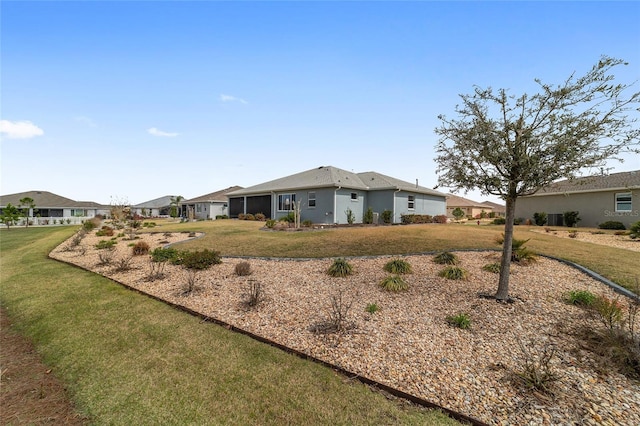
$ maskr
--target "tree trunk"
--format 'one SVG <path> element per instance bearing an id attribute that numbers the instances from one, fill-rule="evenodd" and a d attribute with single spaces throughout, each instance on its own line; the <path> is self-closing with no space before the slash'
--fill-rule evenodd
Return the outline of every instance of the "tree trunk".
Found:
<path id="1" fill-rule="evenodd" d="M 504 234 L 503 250 L 501 262 L 500 273 L 498 288 L 495 298 L 502 301 L 509 299 L 509 286 L 510 268 L 512 253 L 513 230 L 514 224 L 516 197 L 506 199 L 506 218 Z"/>

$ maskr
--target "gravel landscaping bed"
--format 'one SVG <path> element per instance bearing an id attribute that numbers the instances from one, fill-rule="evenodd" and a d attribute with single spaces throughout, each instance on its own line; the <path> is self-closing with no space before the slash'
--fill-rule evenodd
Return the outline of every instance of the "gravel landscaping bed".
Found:
<path id="1" fill-rule="evenodd" d="M 228 323 L 353 372 L 491 424 L 601 424 L 640 425 L 640 383 L 598 367 L 595 356 L 583 349 L 572 333 L 585 324 L 600 328 L 599 323 L 580 308 L 563 303 L 563 295 L 570 290 L 588 290 L 596 294 L 627 301 L 603 284 L 561 263 L 544 258 L 529 266 L 513 265 L 510 291 L 516 302 L 507 305 L 478 297 L 479 293 L 495 293 L 498 275 L 481 270 L 482 266 L 499 260 L 498 252 L 459 252 L 460 266 L 471 274 L 467 281 L 453 281 L 437 276 L 444 266 L 433 263 L 433 255 L 393 256 L 348 259 L 355 273 L 347 278 L 332 278 L 326 273 L 333 259 L 290 260 L 223 258 L 223 263 L 200 273 L 196 291 L 188 295 L 182 294 L 188 273 L 179 266 L 167 265 L 164 279 L 151 281 L 147 279 L 150 268 L 149 256 L 134 256 L 131 271 L 115 273 L 112 266 L 99 266 L 98 250 L 93 246 L 106 237 L 97 237 L 93 231 L 72 251 L 65 250 L 66 241 L 52 252 L 51 257 L 89 269 L 131 287 Z M 561 377 L 553 386 L 553 394 L 546 394 L 526 389 L 512 372 L 521 370 L 525 358 L 521 344 L 534 354 L 547 343 L 556 345 L 559 355 L 550 362 Z M 389 274 L 382 269 L 385 263 L 397 257 L 411 263 L 413 273 L 404 276 L 410 287 L 406 292 L 388 293 L 377 285 Z M 347 330 L 341 333 L 313 333 L 311 328 L 326 321 L 332 311 L 331 300 L 340 294 L 345 305 L 352 304 L 346 315 Z M 140 233 L 138 241 L 146 241 L 153 248 L 189 238 L 187 232 L 168 235 Z M 265 296 L 253 309 L 243 303 L 251 280 L 261 285 Z M 465 330 L 448 325 L 446 317 L 466 312 L 472 320 L 471 329 Z M 114 251 L 115 260 L 131 254 L 130 241 L 119 240 Z M 241 278 L 233 270 L 239 261 L 249 261 L 253 273 Z M 367 305 L 375 303 L 380 309 L 374 313 L 366 312 Z"/>

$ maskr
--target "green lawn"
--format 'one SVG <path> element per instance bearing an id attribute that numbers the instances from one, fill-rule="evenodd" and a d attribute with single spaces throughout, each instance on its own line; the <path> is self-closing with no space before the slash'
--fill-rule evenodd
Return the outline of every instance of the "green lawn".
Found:
<path id="1" fill-rule="evenodd" d="M 130 291 L 102 277 L 47 258 L 47 252 L 76 231 L 74 227 L 18 228 L 0 232 L 1 303 L 18 330 L 33 341 L 46 362 L 67 386 L 79 410 L 96 424 L 332 424 L 458 424 L 441 414 L 387 399 L 381 394 L 315 363 L 306 361 L 171 308 L 161 303 Z M 248 233 L 260 237 L 265 234 L 243 224 L 226 230 L 219 224 L 196 225 L 218 236 L 230 245 L 224 252 L 232 252 L 234 235 L 245 245 Z M 301 247 L 312 241 L 302 234 Z M 285 242 L 276 235 L 273 244 Z M 295 241 L 301 235 L 289 235 Z"/>

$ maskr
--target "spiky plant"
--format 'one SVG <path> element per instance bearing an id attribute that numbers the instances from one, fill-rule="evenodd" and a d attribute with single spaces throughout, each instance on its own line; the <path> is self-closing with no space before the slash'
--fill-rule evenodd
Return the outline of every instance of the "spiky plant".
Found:
<path id="1" fill-rule="evenodd" d="M 353 273 L 353 267 L 343 258 L 337 258 L 329 268 L 327 272 L 330 276 L 335 277 L 345 277 Z"/>
<path id="2" fill-rule="evenodd" d="M 384 290 L 392 292 L 396 292 L 405 291 L 408 289 L 408 285 L 401 276 L 397 275 L 392 275 L 387 277 L 381 281 L 380 285 Z"/>
<path id="3" fill-rule="evenodd" d="M 411 273 L 412 271 L 411 265 L 406 261 L 402 259 L 394 259 L 386 263 L 383 269 L 388 272 L 395 274 L 402 274 Z"/>

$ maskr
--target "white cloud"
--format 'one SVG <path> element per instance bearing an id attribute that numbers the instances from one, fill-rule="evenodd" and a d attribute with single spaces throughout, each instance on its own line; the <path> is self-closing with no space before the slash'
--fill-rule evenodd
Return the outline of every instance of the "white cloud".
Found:
<path id="1" fill-rule="evenodd" d="M 158 129 L 154 127 L 152 127 L 147 130 L 149 134 L 156 136 L 163 137 L 175 137 L 179 135 L 179 133 L 171 132 L 165 132 Z"/>
<path id="2" fill-rule="evenodd" d="M 10 139 L 26 139 L 43 135 L 44 131 L 30 121 L 17 121 L 13 122 L 8 120 L 0 120 L 0 134 L 1 134 Z"/>
<path id="3" fill-rule="evenodd" d="M 85 116 L 76 116 L 75 115 L 74 120 L 85 124 L 88 126 L 93 127 L 97 127 L 96 123 L 90 118 Z"/>
<path id="4" fill-rule="evenodd" d="M 223 102 L 239 102 L 243 104 L 247 104 L 249 103 L 245 100 L 244 99 L 229 95 L 223 94 L 220 95 L 220 100 Z"/>

